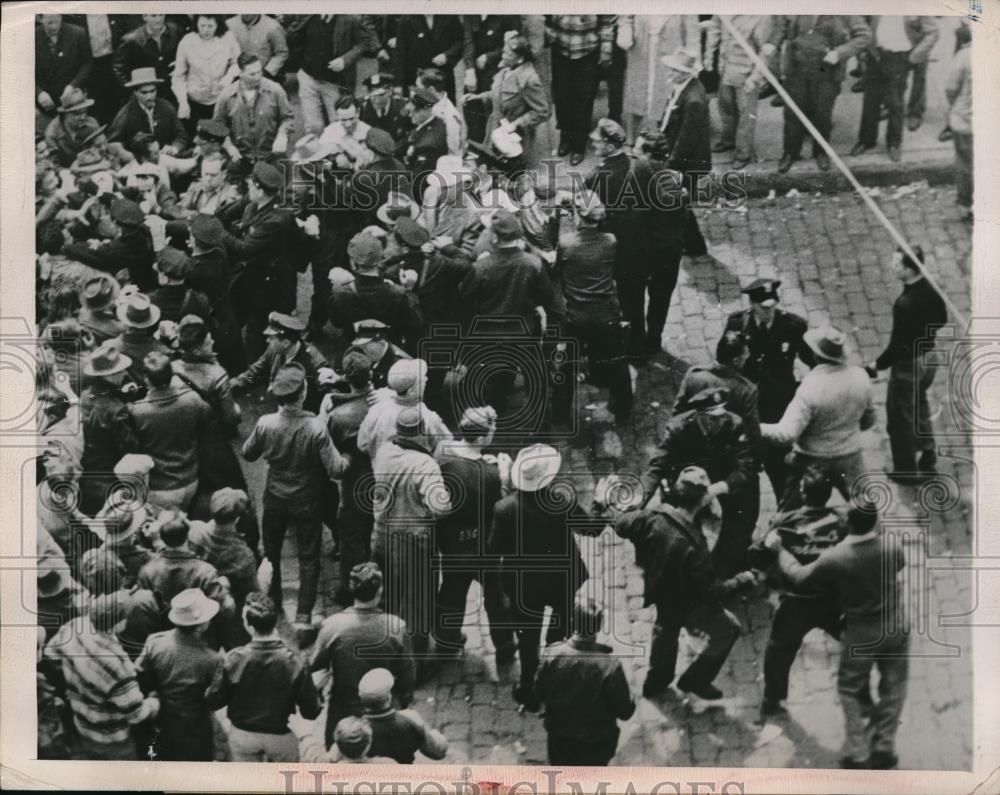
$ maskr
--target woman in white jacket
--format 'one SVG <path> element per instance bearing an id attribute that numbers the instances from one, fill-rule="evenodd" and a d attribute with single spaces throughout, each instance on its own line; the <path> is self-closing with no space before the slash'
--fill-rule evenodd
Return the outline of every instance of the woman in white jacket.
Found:
<path id="1" fill-rule="evenodd" d="M 195 15 L 196 30 L 185 35 L 178 44 L 172 80 L 172 89 L 178 101 L 178 116 L 183 122 L 190 136 L 194 135 L 198 120 L 212 118 L 216 102 L 223 89 L 238 76 L 237 59 L 241 51 L 235 38 L 215 16 L 206 14 Z"/>

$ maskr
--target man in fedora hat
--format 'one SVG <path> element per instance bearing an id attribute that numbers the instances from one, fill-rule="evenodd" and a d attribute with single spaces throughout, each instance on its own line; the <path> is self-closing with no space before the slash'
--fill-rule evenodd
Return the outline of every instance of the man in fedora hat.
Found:
<path id="1" fill-rule="evenodd" d="M 513 491 L 496 503 L 486 548 L 489 554 L 500 557 L 499 575 L 511 604 L 512 620 L 517 636 L 521 671 L 519 681 L 512 691 L 514 699 L 531 711 L 538 710 L 539 703 L 532 690 L 538 664 L 543 618 L 546 606 L 552 609 L 547 634 L 548 643 L 568 637 L 571 608 L 576 592 L 590 577 L 574 534 L 599 535 L 605 527 L 604 521 L 591 516 L 571 491 L 554 484 L 563 459 L 555 448 L 540 443 L 521 449 L 511 467 L 510 478 Z"/>
<path id="2" fill-rule="evenodd" d="M 117 315 L 117 303 L 119 295 L 119 283 L 109 274 L 100 274 L 85 281 L 79 293 L 81 307 L 79 311 L 78 318 L 81 330 L 92 338 L 94 345 L 98 345 L 122 335 L 123 326 Z"/>
<path id="3" fill-rule="evenodd" d="M 395 95 L 393 91 L 394 79 L 391 75 L 376 72 L 364 80 L 366 95 L 360 106 L 359 113 L 360 120 L 372 128 L 379 129 L 389 134 L 393 141 L 403 141 L 412 127 L 411 119 L 405 111 L 407 101 L 403 98 Z"/>
<path id="4" fill-rule="evenodd" d="M 165 155 L 174 156 L 186 150 L 189 143 L 189 139 L 173 105 L 157 94 L 157 86 L 163 82 L 152 67 L 141 67 L 131 72 L 131 77 L 123 84 L 133 92 L 131 98 L 118 112 L 108 128 L 108 139 L 128 144 L 139 132 L 153 135 Z"/>
<path id="5" fill-rule="evenodd" d="M 115 634 L 119 626 L 125 623 L 125 608 L 121 592 L 95 597 L 87 615 L 63 625 L 45 647 L 42 660 L 56 667 L 65 686 L 82 758 L 101 762 L 137 759 L 136 748 L 131 735 L 132 729 L 158 713 L 159 701 L 155 695 L 144 696 L 138 683 L 136 669 Z"/>
<path id="6" fill-rule="evenodd" d="M 708 100 L 705 89 L 698 76 L 702 70 L 700 53 L 689 47 L 682 47 L 669 56 L 663 56 L 662 63 L 669 68 L 672 89 L 658 127 L 665 138 L 665 143 L 670 152 L 668 166 L 682 174 L 689 205 L 698 202 L 698 178 L 710 172 L 712 167 L 710 143 L 711 129 Z M 690 256 L 703 256 L 707 249 L 693 212 L 689 208 L 685 221 L 684 253 Z"/>
<path id="7" fill-rule="evenodd" d="M 247 182 L 247 202 L 242 218 L 236 223 L 236 234 L 225 233 L 224 244 L 230 262 L 235 266 L 242 266 L 233 288 L 233 303 L 239 318 L 246 326 L 246 346 L 248 357 L 254 359 L 260 356 L 264 346 L 263 334 L 270 312 L 293 312 L 296 305 L 296 272 L 290 258 L 296 245 L 297 229 L 293 211 L 282 205 L 281 196 L 284 180 L 281 170 L 269 163 L 257 162 Z"/>
<path id="8" fill-rule="evenodd" d="M 262 527 L 264 551 L 274 568 L 270 594 L 277 604 L 282 604 L 281 555 L 286 533 L 290 528 L 296 533 L 300 583 L 295 622 L 300 641 L 307 640 L 318 589 L 324 500 L 331 487 L 330 481 L 339 479 L 350 465 L 350 459 L 337 451 L 322 420 L 303 408 L 307 392 L 307 370 L 295 360 L 277 366 L 270 380 L 270 392 L 278 404 L 278 411 L 261 417 L 242 447 L 242 457 L 251 462 L 263 458 L 268 462 L 267 479 L 264 489 Z"/>
<path id="9" fill-rule="evenodd" d="M 676 412 L 666 425 L 659 447 L 660 452 L 654 457 L 642 479 L 647 499 L 651 498 L 664 481 L 671 484 L 683 468 L 694 465 L 705 469 L 711 479 L 709 490 L 711 497 L 718 498 L 722 513 L 721 529 L 711 548 L 713 559 L 720 576 L 727 577 L 745 569 L 745 559 L 759 511 L 759 483 L 754 455 L 743 420 L 726 406 L 730 398 L 728 388 L 716 382 L 687 398 L 676 406 Z"/>
<path id="10" fill-rule="evenodd" d="M 775 423 L 762 423 L 761 429 L 764 441 L 784 447 L 793 446 L 793 455 L 780 506 L 781 510 L 790 510 L 802 504 L 798 483 L 807 466 L 814 466 L 827 476 L 845 499 L 850 499 L 853 482 L 865 472 L 862 432 L 873 427 L 875 419 L 872 387 L 867 373 L 859 366 L 848 364 L 845 335 L 835 327 L 825 327 L 807 330 L 803 338 L 811 350 L 816 363 L 802 381 L 780 420 Z"/>
<path id="11" fill-rule="evenodd" d="M 105 342 L 93 351 L 84 364 L 84 388 L 80 398 L 84 443 L 84 450 L 81 463 L 85 476 L 81 483 L 81 510 L 91 517 L 103 506 L 109 490 L 115 483 L 114 466 L 126 453 L 143 452 L 143 448 L 121 390 L 126 372 L 133 362 L 121 353 L 113 343 Z"/>
<path id="12" fill-rule="evenodd" d="M 578 597 L 574 604 L 571 622 L 573 633 L 569 639 L 552 644 L 544 650 L 534 682 L 535 697 L 546 707 L 545 718 L 549 764 L 603 766 L 609 764 L 616 751 L 619 735 L 618 721 L 628 720 L 635 712 L 635 705 L 621 661 L 611 653 L 613 648 L 596 640 L 605 616 L 601 607 L 590 597 Z"/>
<path id="13" fill-rule="evenodd" d="M 871 41 L 871 31 L 863 15 L 797 15 L 775 17 L 772 33 L 761 49 L 761 55 L 768 59 L 774 55 L 785 41 L 790 45 L 782 82 L 791 97 L 823 138 L 829 141 L 832 127 L 832 111 L 843 80 L 846 62 L 866 49 Z M 786 106 L 784 113 L 783 153 L 778 166 L 779 173 L 786 173 L 800 156 L 806 130 L 793 110 Z M 830 169 L 829 158 L 818 142 L 813 140 L 812 149 L 818 168 L 825 171 Z"/>
<path id="14" fill-rule="evenodd" d="M 127 269 L 129 282 L 145 293 L 149 293 L 155 286 L 155 275 L 153 269 L 154 255 L 152 237 L 149 227 L 145 225 L 145 215 L 137 203 L 123 198 L 112 200 L 108 220 L 113 237 L 94 246 L 82 241 L 68 244 L 64 249 L 64 255 L 109 274 L 114 274 Z"/>
<path id="15" fill-rule="evenodd" d="M 150 301 L 150 296 L 137 292 L 129 295 L 117 308 L 118 317 L 124 328 L 122 334 L 114 340 L 122 353 L 132 359 L 133 365 L 130 375 L 138 384 L 142 382 L 141 363 L 146 355 L 154 351 L 166 352 L 164 346 L 154 335 L 160 320 L 161 312 L 159 307 Z"/>
<path id="16" fill-rule="evenodd" d="M 113 68 L 115 76 L 120 84 L 126 88 L 132 88 L 129 82 L 134 82 L 136 70 L 145 69 L 162 86 L 161 97 L 174 103 L 173 95 L 169 90 L 169 81 L 176 57 L 176 52 L 180 37 L 180 32 L 175 24 L 166 20 L 164 14 L 143 14 L 141 25 L 123 36 L 114 58 Z"/>
<path id="17" fill-rule="evenodd" d="M 350 572 L 349 589 L 353 599 L 353 605 L 328 617 L 323 621 L 312 655 L 310 666 L 312 672 L 330 672 L 332 681 L 325 733 L 325 748 L 333 745 L 335 728 L 342 717 L 364 714 L 358 691 L 359 682 L 368 671 L 380 668 L 390 671 L 395 680 L 391 688 L 394 705 L 405 709 L 413 700 L 416 669 L 408 628 L 400 617 L 386 612 L 382 605 L 383 575 L 377 564 L 369 561 L 356 565 Z"/>
<path id="18" fill-rule="evenodd" d="M 636 563 L 643 572 L 643 606 L 655 606 L 657 611 L 653 632 L 649 669 L 643 687 L 643 697 L 654 699 L 666 695 L 674 678 L 678 652 L 678 638 L 681 627 L 708 636 L 708 642 L 676 682 L 676 688 L 705 700 L 718 700 L 724 695 L 712 683 L 722 668 L 741 631 L 739 620 L 722 605 L 725 600 L 753 585 L 755 578 L 752 572 L 742 571 L 727 579 L 721 578 L 714 567 L 702 523 L 705 510 L 712 498 L 711 477 L 702 467 L 690 465 L 669 473 L 669 493 L 664 502 L 654 508 L 626 511 L 615 519 L 615 534 L 632 542 L 636 552 Z"/>
<path id="19" fill-rule="evenodd" d="M 780 279 L 758 278 L 742 288 L 750 303 L 750 307 L 731 313 L 727 319 L 724 333 L 739 331 L 745 339 L 749 354 L 740 367 L 741 374 L 757 386 L 757 403 L 760 422 L 768 423 L 778 422 L 799 387 L 795 371 L 796 359 L 810 367 L 814 364 L 813 353 L 803 338 L 808 326 L 806 320 L 798 315 L 778 307 Z M 765 444 L 760 451 L 760 457 L 776 497 L 780 502 L 787 474 L 784 450 Z"/>
<path id="20" fill-rule="evenodd" d="M 56 110 L 55 101 L 68 86 L 86 88 L 90 74 L 92 58 L 87 42 L 87 34 L 82 28 L 64 21 L 61 14 L 39 14 L 39 23 L 35 29 L 35 104 L 46 122 Z"/>
<path id="21" fill-rule="evenodd" d="M 53 108 L 57 115 L 48 122 L 45 128 L 44 137 L 60 165 L 68 167 L 82 150 L 86 148 L 85 140 L 101 127 L 96 120 L 89 115 L 88 111 L 95 102 L 88 98 L 83 89 L 74 85 L 68 85 L 59 97 L 59 105 Z"/>
<path id="22" fill-rule="evenodd" d="M 211 710 L 204 696 L 224 658 L 206 643 L 205 635 L 210 623 L 219 611 L 219 605 L 198 588 L 187 588 L 171 599 L 168 617 L 175 629 L 150 635 L 136 665 L 139 683 L 145 692 L 156 692 L 161 700 L 156 722 L 157 731 L 151 744 L 151 750 L 158 759 L 165 761 L 214 761 L 214 722 Z"/>
<path id="23" fill-rule="evenodd" d="M 377 498 L 374 503 L 374 528 L 372 540 L 372 557 L 390 580 L 386 608 L 404 619 L 412 637 L 414 653 L 420 658 L 428 652 L 437 588 L 437 578 L 429 575 L 436 550 L 434 538 L 435 520 L 452 509 L 448 493 L 444 486 L 439 466 L 433 457 L 433 451 L 438 440 L 429 431 L 423 407 L 410 405 L 402 408 L 395 416 L 395 434 L 373 451 L 372 459 L 375 487 L 382 495 L 392 495 L 391 499 Z M 366 451 L 362 436 L 364 424 L 359 432 L 359 448 Z M 428 671 L 425 658 L 420 669 L 422 673 Z"/>

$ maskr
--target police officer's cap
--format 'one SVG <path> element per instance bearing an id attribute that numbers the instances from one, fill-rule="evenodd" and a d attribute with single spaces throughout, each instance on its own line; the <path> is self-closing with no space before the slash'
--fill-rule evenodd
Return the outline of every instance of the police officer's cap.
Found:
<path id="1" fill-rule="evenodd" d="M 380 92 L 389 89 L 393 84 L 395 79 L 393 75 L 385 73 L 374 73 L 365 79 L 363 82 L 369 93 Z"/>
<path id="2" fill-rule="evenodd" d="M 715 406 L 724 405 L 728 397 L 729 391 L 726 387 L 715 386 L 701 390 L 686 400 L 685 405 L 685 409 L 701 409 L 710 408 Z"/>
<path id="3" fill-rule="evenodd" d="M 252 178 L 263 188 L 273 192 L 279 191 L 283 184 L 283 178 L 281 173 L 277 167 L 263 161 L 259 161 L 254 166 L 252 172 Z"/>
<path id="4" fill-rule="evenodd" d="M 407 216 L 403 216 L 398 219 L 393 230 L 402 242 L 412 247 L 417 248 L 430 241 L 430 235 L 426 229 L 413 219 Z"/>
<path id="5" fill-rule="evenodd" d="M 782 284 L 781 280 L 758 278 L 742 289 L 742 292 L 748 295 L 749 299 L 754 303 L 766 304 L 772 306 L 777 303 L 779 299 L 777 289 Z"/>
<path id="6" fill-rule="evenodd" d="M 281 335 L 300 336 L 306 329 L 305 323 L 301 320 L 291 315 L 274 311 L 268 315 L 268 325 L 264 331 L 266 336 Z"/>
<path id="7" fill-rule="evenodd" d="M 202 119 L 197 123 L 196 136 L 221 143 L 229 136 L 230 130 L 223 122 L 212 119 Z"/>
<path id="8" fill-rule="evenodd" d="M 419 87 L 412 90 L 411 99 L 414 106 L 418 108 L 429 108 L 434 106 L 438 100 L 436 96 L 429 90 L 424 88 Z"/>

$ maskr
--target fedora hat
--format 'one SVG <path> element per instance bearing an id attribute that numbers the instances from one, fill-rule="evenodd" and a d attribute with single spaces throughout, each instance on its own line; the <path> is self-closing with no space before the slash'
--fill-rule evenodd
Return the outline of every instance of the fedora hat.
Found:
<path id="1" fill-rule="evenodd" d="M 219 612 L 219 604 L 210 598 L 199 588 L 189 588 L 176 595 L 171 601 L 171 609 L 168 615 L 169 620 L 176 626 L 195 626 L 209 622 Z"/>
<path id="2" fill-rule="evenodd" d="M 846 362 L 846 337 L 842 332 L 831 326 L 826 326 L 818 329 L 810 329 L 805 332 L 803 339 L 816 356 L 827 362 L 842 363 Z"/>
<path id="3" fill-rule="evenodd" d="M 133 293 L 126 301 L 117 307 L 117 312 L 119 320 L 128 327 L 142 329 L 151 327 L 157 324 L 160 319 L 161 311 L 159 307 L 152 303 L 149 297 L 141 293 Z"/>
<path id="4" fill-rule="evenodd" d="M 669 67 L 692 75 L 696 75 L 700 73 L 702 69 L 700 55 L 696 50 L 686 47 L 680 47 L 670 55 L 661 57 L 661 63 Z"/>
<path id="5" fill-rule="evenodd" d="M 535 444 L 521 450 L 511 467 L 510 475 L 512 484 L 517 490 L 527 492 L 535 492 L 549 485 L 558 473 L 561 465 L 561 454 L 553 447 L 542 444 Z"/>
<path id="6" fill-rule="evenodd" d="M 99 311 L 110 308 L 116 301 L 119 290 L 117 281 L 107 274 L 102 274 L 85 281 L 80 296 L 82 305 L 87 309 L 93 311 Z"/>
<path id="7" fill-rule="evenodd" d="M 84 374 L 93 377 L 112 375 L 125 371 L 133 364 L 131 358 L 121 353 L 112 342 L 108 341 L 92 352 L 83 367 Z"/>
<path id="8" fill-rule="evenodd" d="M 69 85 L 63 92 L 60 98 L 60 106 L 56 109 L 59 114 L 82 110 L 90 107 L 94 105 L 94 100 L 87 97 L 86 93 L 80 87 Z"/>
<path id="9" fill-rule="evenodd" d="M 145 504 L 135 507 L 123 497 L 113 495 L 97 515 L 91 527 L 102 542 L 113 548 L 123 544 L 135 536 L 136 532 L 148 521 L 149 515 Z"/>
<path id="10" fill-rule="evenodd" d="M 294 162 L 305 163 L 313 162 L 324 158 L 333 153 L 336 147 L 328 143 L 323 143 L 314 133 L 308 133 L 296 141 L 293 148 L 290 159 Z"/>
<path id="11" fill-rule="evenodd" d="M 110 163 L 99 150 L 92 148 L 82 150 L 76 157 L 70 167 L 70 172 L 75 175 L 88 174 L 93 174 L 102 171 L 111 170 L 112 167 Z"/>
<path id="12" fill-rule="evenodd" d="M 218 247 L 224 239 L 225 229 L 221 221 L 214 216 L 200 213 L 191 220 L 190 231 L 193 238 L 201 245 L 211 248 Z"/>
<path id="13" fill-rule="evenodd" d="M 38 596 L 44 598 L 52 598 L 66 591 L 70 585 L 70 578 L 68 565 L 65 559 L 54 555 L 48 555 L 38 562 L 37 575 L 37 582 Z"/>
<path id="14" fill-rule="evenodd" d="M 132 70 L 130 80 L 124 84 L 126 88 L 133 88 L 137 86 L 149 84 L 158 84 L 163 82 L 156 74 L 155 68 L 151 67 L 143 67 Z"/>

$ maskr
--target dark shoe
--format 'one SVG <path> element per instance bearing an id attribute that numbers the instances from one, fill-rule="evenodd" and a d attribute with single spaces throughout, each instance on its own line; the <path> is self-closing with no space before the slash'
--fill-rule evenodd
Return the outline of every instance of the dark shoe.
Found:
<path id="1" fill-rule="evenodd" d="M 318 626 L 312 624 L 309 615 L 296 615 L 296 619 L 292 626 L 295 633 L 296 641 L 300 648 L 306 648 L 314 642 L 318 633 Z"/>
<path id="2" fill-rule="evenodd" d="M 765 84 L 760 90 L 758 96 L 759 99 L 765 99 L 772 96 L 776 96 L 777 92 L 773 85 L 769 83 L 765 83 Z"/>
<path id="3" fill-rule="evenodd" d="M 929 451 L 922 454 L 919 459 L 917 466 L 918 472 L 924 473 L 932 475 L 937 474 L 937 460 L 936 453 L 932 451 Z"/>
<path id="4" fill-rule="evenodd" d="M 875 751 L 870 754 L 868 761 L 868 768 L 875 770 L 887 770 L 896 768 L 898 764 L 898 757 L 894 753 L 885 751 Z"/>
<path id="5" fill-rule="evenodd" d="M 901 154 L 900 149 L 897 145 L 888 147 L 888 152 L 890 159 L 894 162 L 900 162 L 901 158 Z"/>
<path id="6" fill-rule="evenodd" d="M 739 157 L 734 159 L 730 166 L 731 170 L 740 170 L 745 168 L 752 162 L 752 158 L 743 158 Z"/>
<path id="7" fill-rule="evenodd" d="M 704 700 L 712 701 L 721 699 L 723 696 L 723 692 L 710 683 L 691 688 L 688 684 L 686 684 L 681 677 L 677 684 L 678 689 L 686 693 L 691 693 Z"/>
<path id="8" fill-rule="evenodd" d="M 647 678 L 644 682 L 642 689 L 642 696 L 647 699 L 652 700 L 662 699 L 666 695 L 669 690 L 669 683 L 664 683 Z"/>
<path id="9" fill-rule="evenodd" d="M 822 171 L 829 171 L 831 166 L 830 160 L 825 152 L 820 152 L 815 155 L 815 160 L 818 168 Z"/>
<path id="10" fill-rule="evenodd" d="M 771 100 L 770 104 L 774 107 L 783 107 L 785 103 L 783 99 L 779 94 L 775 93 L 775 96 Z"/>
<path id="11" fill-rule="evenodd" d="M 866 152 L 870 150 L 874 147 L 868 145 L 861 142 L 857 142 L 851 149 L 849 153 L 850 156 L 857 156 Z"/>
<path id="12" fill-rule="evenodd" d="M 512 662 L 517 652 L 518 647 L 516 641 L 511 641 L 496 648 L 495 655 L 496 664 L 498 668 L 505 666 Z"/>
<path id="13" fill-rule="evenodd" d="M 560 142 L 557 152 L 558 157 L 564 157 L 570 153 L 570 148 L 569 144 L 564 142 Z"/>
<path id="14" fill-rule="evenodd" d="M 771 716 L 783 714 L 787 714 L 787 709 L 782 705 L 780 700 L 765 698 L 761 705 L 761 714 L 765 716 Z"/>
<path id="15" fill-rule="evenodd" d="M 942 129 L 938 136 L 938 140 L 942 142 L 950 141 L 953 137 L 953 133 L 950 127 L 946 126 L 946 127 Z"/>
<path id="16" fill-rule="evenodd" d="M 840 767 L 844 769 L 869 769 L 868 760 L 857 760 L 852 757 L 845 756 L 840 758 Z"/>
<path id="17" fill-rule="evenodd" d="M 523 706 L 526 711 L 533 712 L 537 712 L 541 705 L 530 691 L 530 688 L 525 688 L 519 685 L 515 685 L 512 691 L 512 696 L 515 701 Z"/>
<path id="18" fill-rule="evenodd" d="M 731 143 L 727 143 L 720 141 L 712 144 L 711 149 L 712 152 L 724 152 L 733 150 L 735 147 L 735 145 Z"/>
<path id="19" fill-rule="evenodd" d="M 571 166 L 577 166 L 582 163 L 585 158 L 585 154 L 578 152 L 573 152 L 570 157 L 570 162 L 569 160 Z"/>
<path id="20" fill-rule="evenodd" d="M 863 93 L 864 89 L 864 79 L 858 79 L 852 84 L 851 89 L 852 93 Z"/>
<path id="21" fill-rule="evenodd" d="M 787 153 L 781 156 L 778 166 L 778 173 L 784 174 L 788 172 L 797 158 Z"/>
<path id="22" fill-rule="evenodd" d="M 912 132 L 917 130 L 921 127 L 923 122 L 923 117 L 912 116 L 907 119 L 907 129 Z"/>

